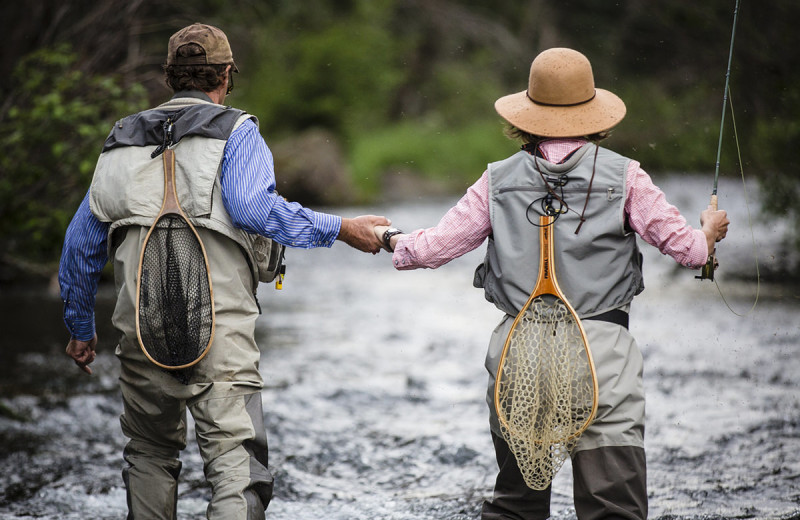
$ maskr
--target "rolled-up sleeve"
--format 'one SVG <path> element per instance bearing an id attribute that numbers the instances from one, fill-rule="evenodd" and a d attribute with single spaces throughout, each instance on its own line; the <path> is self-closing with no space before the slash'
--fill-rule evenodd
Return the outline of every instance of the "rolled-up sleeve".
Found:
<path id="1" fill-rule="evenodd" d="M 652 181 L 648 174 L 642 170 L 637 161 L 631 161 L 627 177 L 627 195 L 625 208 L 631 228 L 648 243 L 658 248 L 660 252 L 671 257 L 683 266 L 691 268 L 699 268 L 706 264 L 708 254 L 707 239 L 702 230 L 691 227 L 676 207 L 668 202 L 664 193 Z"/>
<path id="2" fill-rule="evenodd" d="M 471 186 L 454 207 L 447 211 L 438 224 L 434 227 L 423 230 L 417 230 L 403 237 L 397 242 L 393 256 L 393 264 L 397 270 L 407 270 L 421 268 L 436 268 L 475 249 L 481 245 L 491 232 L 488 197 L 488 175 L 485 171 L 482 176 Z"/>

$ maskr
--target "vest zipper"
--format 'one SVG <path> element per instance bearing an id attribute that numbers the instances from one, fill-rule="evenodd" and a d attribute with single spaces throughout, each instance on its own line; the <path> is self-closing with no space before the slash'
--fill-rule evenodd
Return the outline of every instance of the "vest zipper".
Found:
<path id="1" fill-rule="evenodd" d="M 519 191 L 540 192 L 545 193 L 549 192 L 546 188 L 525 186 L 511 186 L 498 189 L 498 194 L 503 194 L 508 192 Z M 616 188 L 612 187 L 607 188 L 599 187 L 591 189 L 591 193 L 606 193 L 608 201 L 610 200 L 616 192 Z M 586 189 L 574 188 L 559 188 L 557 191 L 564 193 L 586 193 Z"/>

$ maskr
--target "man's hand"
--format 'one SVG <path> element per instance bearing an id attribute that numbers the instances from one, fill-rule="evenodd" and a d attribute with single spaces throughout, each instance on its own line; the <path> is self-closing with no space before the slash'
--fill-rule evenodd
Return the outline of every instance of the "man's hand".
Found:
<path id="1" fill-rule="evenodd" d="M 94 361 L 96 356 L 95 349 L 97 342 L 97 336 L 96 335 L 88 342 L 71 338 L 66 348 L 66 354 L 71 357 L 79 368 L 91 376 L 92 370 L 88 365 Z"/>
<path id="2" fill-rule="evenodd" d="M 377 226 L 388 226 L 391 222 L 383 216 L 366 215 L 353 218 L 343 218 L 339 235 L 337 239 L 343 241 L 352 247 L 364 252 L 378 253 L 382 248 L 382 239 L 377 238 L 373 230 Z"/>
<path id="3" fill-rule="evenodd" d="M 700 218 L 702 230 L 706 236 L 708 245 L 708 251 L 710 255 L 715 250 L 715 243 L 720 241 L 726 237 L 730 222 L 727 216 L 726 210 L 715 210 L 709 205 L 707 209 L 702 212 Z"/>

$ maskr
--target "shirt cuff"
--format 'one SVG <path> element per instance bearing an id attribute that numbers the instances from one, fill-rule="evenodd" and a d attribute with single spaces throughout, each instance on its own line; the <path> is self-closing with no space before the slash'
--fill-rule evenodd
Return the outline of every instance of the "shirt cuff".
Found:
<path id="1" fill-rule="evenodd" d="M 314 225 L 311 239 L 312 239 L 311 247 L 331 247 L 336 240 L 340 232 L 342 219 L 339 216 L 323 213 L 314 212 Z"/>
<path id="2" fill-rule="evenodd" d="M 392 255 L 392 262 L 396 270 L 409 270 L 414 269 L 417 267 L 415 259 L 409 247 L 410 244 L 413 244 L 413 235 L 419 234 L 419 232 L 415 232 L 400 237 L 396 243 L 394 251 Z"/>
<path id="3" fill-rule="evenodd" d="M 686 256 L 686 261 L 682 264 L 688 268 L 697 269 L 702 268 L 707 262 L 709 254 L 706 235 L 702 230 L 693 230 L 695 238 Z"/>
<path id="4" fill-rule="evenodd" d="M 72 338 L 82 341 L 89 341 L 95 337 L 95 321 L 93 315 L 90 319 L 80 320 L 64 321 L 70 333 Z"/>

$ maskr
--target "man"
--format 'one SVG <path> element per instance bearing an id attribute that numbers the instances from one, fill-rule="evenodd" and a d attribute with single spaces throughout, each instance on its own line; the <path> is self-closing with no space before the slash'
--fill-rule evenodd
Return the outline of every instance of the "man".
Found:
<path id="1" fill-rule="evenodd" d="M 390 223 L 383 217 L 363 216 L 350 219 L 312 211 L 276 195 L 271 152 L 259 133 L 256 118 L 222 104 L 233 86 L 232 74 L 238 72 L 226 35 L 216 27 L 196 23 L 175 33 L 169 40 L 165 74 L 175 96 L 167 103 L 116 122 L 97 164 L 92 185 L 67 230 L 59 274 L 65 320 L 71 335 L 66 351 L 80 368 L 91 375 L 97 340 L 94 325 L 95 296 L 100 272 L 109 259 L 113 262 L 118 295 L 112 321 L 122 335 L 115 352 L 121 362 L 120 382 L 124 406 L 120 426 L 129 440 L 124 451 L 126 484 L 130 519 L 175 519 L 180 451 L 185 447 L 186 410 L 192 413 L 206 477 L 212 488 L 208 519 L 262 519 L 272 494 L 272 477 L 267 467 L 267 444 L 260 393 L 263 382 L 258 367 L 260 353 L 254 338 L 254 326 L 259 310 L 255 295 L 259 275 L 252 234 L 268 237 L 288 246 L 303 248 L 330 246 L 338 239 L 364 252 L 378 253 L 382 245 L 373 233 L 373 227 Z M 135 320 L 137 269 L 144 239 L 160 208 L 163 191 L 162 150 L 171 146 L 176 156 L 176 182 L 181 206 L 197 229 L 207 253 L 216 313 L 214 340 L 206 356 L 188 372 L 169 372 L 148 361 L 138 343 Z M 175 122 L 168 133 L 164 125 L 167 120 Z"/>
<path id="2" fill-rule="evenodd" d="M 507 134 L 524 142 L 521 151 L 504 160 L 489 165 L 487 170 L 435 227 L 407 234 L 384 225 L 376 228 L 397 269 L 435 268 L 478 247 L 489 237 L 486 259 L 476 272 L 474 284 L 484 289 L 487 299 L 506 313 L 491 337 L 486 363 L 490 378 L 487 400 L 490 406 L 490 422 L 499 470 L 492 500 L 484 503 L 481 519 L 542 519 L 550 517 L 550 488 L 538 492 L 526 486 L 516 460 L 501 433 L 494 408 L 494 381 L 502 349 L 514 320 L 534 288 L 539 258 L 538 215 L 557 214 L 553 229 L 557 273 L 561 289 L 582 320 L 596 366 L 599 386 L 599 408 L 595 419 L 571 453 L 574 478 L 574 501 L 579 519 L 618 518 L 643 519 L 648 515 L 644 443 L 644 401 L 641 352 L 627 329 L 629 307 L 634 296 L 643 290 L 641 263 L 634 232 L 688 268 L 703 267 L 718 240 L 725 238 L 729 222 L 725 211 L 705 210 L 700 215 L 702 230 L 692 229 L 636 162 L 597 145 L 624 118 L 625 104 L 612 92 L 595 88 L 591 65 L 584 55 L 571 49 L 556 48 L 544 51 L 531 63 L 528 90 L 499 98 L 494 108 L 510 125 Z"/>

